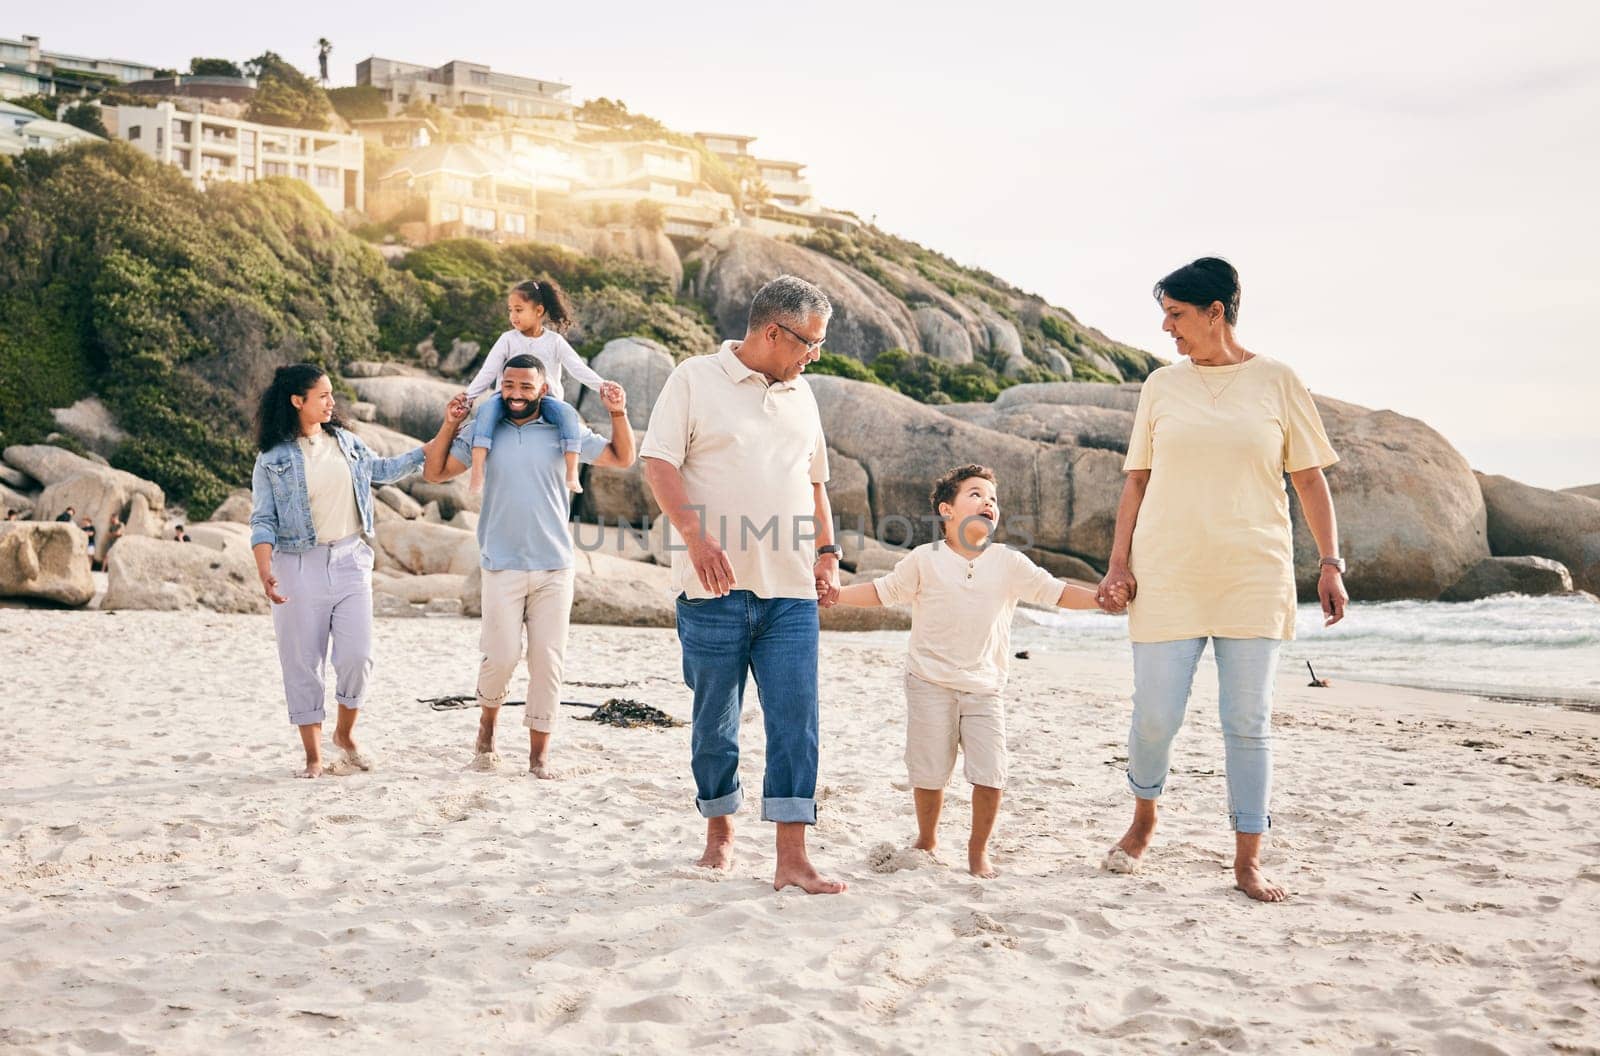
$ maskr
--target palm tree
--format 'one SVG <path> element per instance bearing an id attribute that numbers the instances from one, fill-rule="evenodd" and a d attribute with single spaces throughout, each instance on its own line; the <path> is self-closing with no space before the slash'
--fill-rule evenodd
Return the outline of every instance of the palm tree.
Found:
<path id="1" fill-rule="evenodd" d="M 328 67 L 328 57 L 333 47 L 330 41 L 325 38 L 320 38 L 317 42 L 321 84 L 325 88 L 329 80 Z"/>

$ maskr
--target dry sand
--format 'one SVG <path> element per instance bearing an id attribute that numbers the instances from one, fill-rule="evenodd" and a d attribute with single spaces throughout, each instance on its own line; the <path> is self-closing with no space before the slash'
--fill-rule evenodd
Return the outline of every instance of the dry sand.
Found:
<path id="1" fill-rule="evenodd" d="M 312 782 L 292 780 L 298 741 L 285 718 L 268 620 L 214 615 L 0 610 L 0 675 L 8 730 L 0 752 L 0 1050 L 28 1052 L 548 1051 L 953 1052 L 1600 1052 L 1600 716 L 1351 683 L 1316 691 L 1286 671 L 1278 703 L 1276 827 L 1267 847 L 1268 873 L 1294 893 L 1285 905 L 1254 905 L 1232 889 L 1214 683 L 1203 666 L 1154 848 L 1141 876 L 1110 876 L 1097 866 L 1131 813 L 1122 775 L 1128 708 L 1125 646 L 1080 659 L 1041 653 L 1015 665 L 1009 699 L 1013 781 L 992 850 L 1002 878 L 979 883 L 963 871 L 967 791 L 953 784 L 939 865 L 879 849 L 906 844 L 914 828 L 901 756 L 900 650 L 888 636 L 825 635 L 820 822 L 810 837 L 815 860 L 852 885 L 841 898 L 771 891 L 771 832 L 746 802 L 736 870 L 720 879 L 692 867 L 703 827 L 693 811 L 686 730 L 617 730 L 563 718 L 556 737 L 561 782 L 527 777 L 519 712 L 505 713 L 502 772 L 467 773 L 476 713 L 431 711 L 412 698 L 471 691 L 478 624 L 455 618 L 379 621 L 376 679 L 359 733 L 374 772 Z M 673 633 L 578 626 L 571 637 L 569 680 L 631 682 L 622 691 L 572 685 L 568 697 L 596 702 L 619 692 L 689 716 Z M 744 726 L 746 791 L 761 787 L 762 737 L 753 691 Z"/>

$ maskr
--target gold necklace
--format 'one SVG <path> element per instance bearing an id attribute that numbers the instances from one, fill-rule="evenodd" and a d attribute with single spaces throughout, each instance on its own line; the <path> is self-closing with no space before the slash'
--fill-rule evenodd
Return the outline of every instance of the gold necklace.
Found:
<path id="1" fill-rule="evenodd" d="M 1217 406 L 1219 400 L 1249 360 L 1243 360 L 1227 375 L 1227 379 L 1218 391 L 1213 392 L 1205 379 L 1205 374 L 1201 368 L 1191 360 L 1191 365 L 1195 367 L 1198 376 L 1211 401 L 1213 407 Z"/>

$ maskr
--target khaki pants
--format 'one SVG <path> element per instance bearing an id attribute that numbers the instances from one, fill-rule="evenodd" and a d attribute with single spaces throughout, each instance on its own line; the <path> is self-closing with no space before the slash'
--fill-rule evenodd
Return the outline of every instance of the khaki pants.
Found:
<path id="1" fill-rule="evenodd" d="M 560 696 L 574 586 L 573 568 L 546 571 L 490 570 L 482 571 L 481 661 L 477 687 L 478 702 L 483 706 L 499 706 L 507 699 L 510 680 L 523 651 L 525 632 L 528 682 L 524 723 L 533 730 L 551 732 Z"/>
<path id="2" fill-rule="evenodd" d="M 911 784 L 919 789 L 943 789 L 953 772 L 959 748 L 964 758 L 964 773 L 968 783 L 1004 789 L 1008 772 L 1003 703 L 1000 695 L 960 692 L 922 680 L 909 672 L 904 676 L 908 716 L 905 759 Z"/>

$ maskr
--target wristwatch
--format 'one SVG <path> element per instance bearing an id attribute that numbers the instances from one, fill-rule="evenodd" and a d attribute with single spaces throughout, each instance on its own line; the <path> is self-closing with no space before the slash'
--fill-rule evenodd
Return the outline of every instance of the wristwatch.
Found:
<path id="1" fill-rule="evenodd" d="M 817 548 L 816 554 L 819 559 L 824 555 L 831 554 L 838 558 L 842 558 L 842 549 L 839 545 L 833 544 L 828 544 Z"/>
<path id="2" fill-rule="evenodd" d="M 1344 559 L 1336 556 L 1321 558 L 1320 565 L 1333 568 L 1342 575 L 1346 572 L 1346 563 Z"/>

